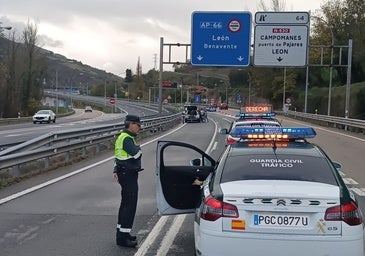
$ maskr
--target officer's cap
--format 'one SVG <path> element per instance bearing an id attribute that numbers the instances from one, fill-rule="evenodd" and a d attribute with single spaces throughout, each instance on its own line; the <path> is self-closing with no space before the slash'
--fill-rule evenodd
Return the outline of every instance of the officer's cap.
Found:
<path id="1" fill-rule="evenodd" d="M 136 123 L 140 124 L 140 118 L 138 116 L 132 115 L 127 115 L 125 121 L 133 122 Z"/>

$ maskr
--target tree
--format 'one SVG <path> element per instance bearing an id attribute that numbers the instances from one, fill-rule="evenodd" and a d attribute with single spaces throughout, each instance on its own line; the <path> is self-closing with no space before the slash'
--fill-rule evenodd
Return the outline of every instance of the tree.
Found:
<path id="1" fill-rule="evenodd" d="M 362 0 L 331 0 L 333 1 L 328 1 L 321 5 L 321 11 L 315 15 L 320 17 L 320 19 L 315 19 L 313 23 L 313 28 L 312 39 L 315 44 L 326 42 L 331 42 L 331 31 L 334 38 L 334 45 L 347 45 L 349 39 L 353 39 L 353 47 L 352 82 L 365 81 L 365 50 L 363 46 L 365 42 L 365 34 L 364 30 L 365 22 L 365 2 Z M 347 78 L 346 70 L 340 68 L 336 68 L 340 78 L 341 84 L 345 83 Z M 339 63 L 339 54 L 335 52 L 335 63 Z M 347 52 L 342 53 L 342 60 L 347 60 Z"/>
<path id="2" fill-rule="evenodd" d="M 126 73 L 125 79 L 124 79 L 126 83 L 131 83 L 133 81 L 133 77 L 131 69 L 126 69 L 125 73 Z"/>
<path id="3" fill-rule="evenodd" d="M 6 88 L 5 92 L 6 98 L 4 107 L 4 111 L 7 117 L 12 117 L 17 116 L 17 113 L 21 111 L 22 107 L 21 106 L 21 100 L 22 96 L 21 91 L 21 74 L 24 69 L 24 64 L 21 60 L 20 44 L 16 43 L 15 31 L 13 31 L 11 39 L 9 42 L 9 51 L 7 59 L 7 63 L 8 73 L 6 83 Z"/>

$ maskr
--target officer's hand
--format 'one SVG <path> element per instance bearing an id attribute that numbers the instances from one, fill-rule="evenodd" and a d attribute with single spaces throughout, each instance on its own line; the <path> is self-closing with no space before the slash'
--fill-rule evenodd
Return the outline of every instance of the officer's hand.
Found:
<path id="1" fill-rule="evenodd" d="M 195 179 L 193 183 L 191 184 L 194 185 L 201 186 L 203 183 L 203 181 L 198 180 L 200 179 Z"/>
<path id="2" fill-rule="evenodd" d="M 118 181 L 118 177 L 117 173 L 113 173 L 113 178 L 117 181 Z"/>

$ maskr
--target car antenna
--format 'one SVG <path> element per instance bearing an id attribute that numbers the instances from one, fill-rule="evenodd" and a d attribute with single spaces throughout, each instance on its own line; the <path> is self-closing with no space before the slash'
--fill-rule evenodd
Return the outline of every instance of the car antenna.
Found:
<path id="1" fill-rule="evenodd" d="M 277 158 L 276 150 L 277 148 L 276 141 L 274 138 L 273 140 L 272 143 L 273 141 L 273 146 L 272 147 L 275 157 Z"/>

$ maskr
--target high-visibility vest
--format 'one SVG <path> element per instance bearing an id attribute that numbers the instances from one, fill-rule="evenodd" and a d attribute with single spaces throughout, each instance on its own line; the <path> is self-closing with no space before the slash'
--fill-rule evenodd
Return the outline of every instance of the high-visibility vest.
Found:
<path id="1" fill-rule="evenodd" d="M 132 158 L 134 157 L 130 155 L 124 150 L 123 146 L 124 140 L 124 139 L 128 137 L 132 139 L 135 144 L 135 138 L 129 134 L 125 132 L 122 132 L 118 137 L 115 143 L 115 147 L 114 152 L 115 158 L 119 159 L 120 160 L 126 160 Z"/>

